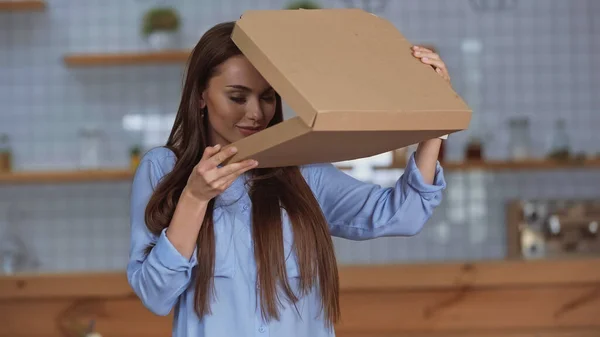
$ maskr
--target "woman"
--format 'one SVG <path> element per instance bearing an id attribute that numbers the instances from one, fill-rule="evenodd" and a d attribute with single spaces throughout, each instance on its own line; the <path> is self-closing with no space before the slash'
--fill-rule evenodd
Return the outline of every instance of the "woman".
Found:
<path id="1" fill-rule="evenodd" d="M 131 250 L 127 273 L 130 284 L 145 306 L 158 315 L 168 315 L 174 307 L 173 336 L 333 336 L 332 326 L 340 318 L 338 274 L 331 235 L 354 240 L 363 240 L 386 236 L 414 235 L 419 232 L 440 201 L 445 182 L 437 158 L 441 140 L 435 139 L 421 143 L 394 188 L 386 188 L 358 181 L 328 164 L 268 169 L 259 169 L 253 160 L 221 165 L 234 152 L 221 150 L 224 146 L 282 121 L 281 98 L 240 52 L 230 38 L 234 23 L 222 23 L 207 31 L 192 52 L 178 112 L 166 146 L 152 149 L 143 158 L 133 180 L 131 207 Z M 415 56 L 434 67 L 445 78 L 449 80 L 444 63 L 430 50 L 414 47 Z"/>

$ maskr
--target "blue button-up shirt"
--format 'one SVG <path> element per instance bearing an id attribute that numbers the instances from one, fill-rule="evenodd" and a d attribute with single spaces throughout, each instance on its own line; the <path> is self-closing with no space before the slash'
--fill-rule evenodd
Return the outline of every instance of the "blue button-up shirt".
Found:
<path id="1" fill-rule="evenodd" d="M 174 167 L 175 156 L 170 150 L 160 147 L 149 151 L 142 160 L 134 177 L 131 200 L 131 246 L 127 274 L 130 285 L 146 307 L 157 315 L 167 315 L 174 309 L 173 337 L 233 336 L 280 337 L 309 336 L 313 337 L 334 336 L 334 331 L 327 328 L 320 310 L 320 300 L 315 290 L 301 298 L 295 308 L 284 303 L 279 320 L 262 321 L 256 290 L 256 265 L 252 248 L 251 221 L 251 203 L 244 184 L 246 176 L 241 176 L 215 200 L 214 221 L 216 249 L 214 283 L 216 295 L 211 303 L 212 314 L 199 319 L 194 310 L 194 289 L 192 274 L 197 263 L 195 251 L 191 259 L 184 258 L 171 244 L 164 231 L 157 237 L 146 229 L 144 214 L 147 202 L 160 179 Z M 417 234 L 431 215 L 434 208 L 440 203 L 445 185 L 442 168 L 437 164 L 434 184 L 425 184 L 412 155 L 405 171 L 392 188 L 359 181 L 339 170 L 331 164 L 314 164 L 301 167 L 301 171 L 319 203 L 328 222 L 331 235 L 352 240 L 363 240 L 386 236 L 408 236 Z M 294 290 L 298 285 L 299 270 L 292 248 L 292 232 L 290 223 L 283 213 L 284 238 L 287 274 Z M 156 244 L 148 256 L 144 256 L 144 250 L 151 242 Z"/>

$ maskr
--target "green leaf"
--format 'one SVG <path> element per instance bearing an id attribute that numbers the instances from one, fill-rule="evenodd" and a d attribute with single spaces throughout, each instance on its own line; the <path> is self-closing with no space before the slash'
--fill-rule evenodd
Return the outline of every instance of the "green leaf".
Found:
<path id="1" fill-rule="evenodd" d="M 180 18 L 178 12 L 174 8 L 168 7 L 158 7 L 151 9 L 145 13 L 143 20 L 142 32 L 146 36 L 154 32 L 158 31 L 162 31 L 173 32 L 178 30 L 180 26 Z"/>

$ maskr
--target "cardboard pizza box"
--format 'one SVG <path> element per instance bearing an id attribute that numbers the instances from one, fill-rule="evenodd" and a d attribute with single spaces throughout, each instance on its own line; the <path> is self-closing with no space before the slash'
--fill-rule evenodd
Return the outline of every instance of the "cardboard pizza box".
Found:
<path id="1" fill-rule="evenodd" d="M 471 110 L 447 82 L 428 65 L 424 64 L 412 55 L 411 44 L 390 21 L 359 9 L 319 9 L 315 10 L 251 10 L 244 13 L 233 28 L 232 39 L 242 52 L 278 93 L 286 104 L 295 112 L 296 116 L 234 143 L 239 152 L 227 162 L 233 162 L 250 158 L 258 160 L 260 167 L 271 167 L 351 160 L 387 152 L 425 140 L 467 129 L 471 118 Z"/>

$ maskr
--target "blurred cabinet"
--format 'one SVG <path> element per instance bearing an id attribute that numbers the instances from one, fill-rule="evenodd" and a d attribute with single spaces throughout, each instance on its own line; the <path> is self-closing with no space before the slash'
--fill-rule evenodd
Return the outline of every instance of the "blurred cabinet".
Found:
<path id="1" fill-rule="evenodd" d="M 600 336 L 600 322 L 597 317 L 600 310 L 600 259 L 581 259 L 568 261 L 506 261 L 467 263 L 423 264 L 376 266 L 340 266 L 340 300 L 343 320 L 336 327 L 336 336 L 361 337 L 424 336 L 433 337 L 585 337 Z M 55 275 L 32 275 L 0 277 L 0 337 L 17 336 L 76 337 L 76 328 L 86 326 L 94 319 L 96 330 L 104 336 L 133 337 L 170 336 L 172 316 L 156 316 L 144 307 L 131 290 L 123 273 Z"/>
<path id="2" fill-rule="evenodd" d="M 509 203 L 507 209 L 507 223 L 508 257 L 529 259 L 542 258 L 559 258 L 600 256 L 600 237 L 599 233 L 600 215 L 600 200 L 532 200 L 528 201 L 514 201 Z"/>

